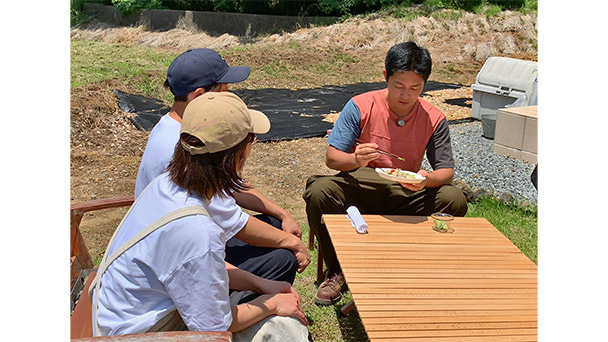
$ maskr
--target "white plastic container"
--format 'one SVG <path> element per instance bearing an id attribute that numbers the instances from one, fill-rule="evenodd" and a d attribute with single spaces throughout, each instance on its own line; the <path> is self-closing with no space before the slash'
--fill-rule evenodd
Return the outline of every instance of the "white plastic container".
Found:
<path id="1" fill-rule="evenodd" d="M 471 117 L 478 119 L 483 115 L 491 114 L 496 115 L 497 110 L 513 103 L 518 99 L 523 99 L 523 106 L 528 105 L 526 100 L 530 98 L 533 92 L 534 82 L 537 78 L 537 62 L 516 59 L 504 57 L 490 57 L 484 64 L 481 69 L 476 78 L 476 83 L 471 86 L 473 93 L 472 110 Z"/>

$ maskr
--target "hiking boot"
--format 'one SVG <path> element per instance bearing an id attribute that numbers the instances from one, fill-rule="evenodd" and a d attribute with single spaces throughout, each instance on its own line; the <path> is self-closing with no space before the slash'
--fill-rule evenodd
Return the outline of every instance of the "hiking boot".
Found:
<path id="1" fill-rule="evenodd" d="M 329 305 L 333 304 L 337 302 L 341 299 L 341 293 L 345 288 L 345 281 L 341 271 L 328 270 L 325 280 L 320 284 L 317 293 L 315 297 L 315 303 L 318 305 Z"/>

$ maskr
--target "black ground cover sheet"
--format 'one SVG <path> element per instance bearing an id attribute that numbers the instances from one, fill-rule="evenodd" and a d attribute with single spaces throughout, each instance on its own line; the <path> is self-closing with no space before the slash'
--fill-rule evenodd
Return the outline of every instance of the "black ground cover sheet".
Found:
<path id="1" fill-rule="evenodd" d="M 332 129 L 332 124 L 323 120 L 325 115 L 340 112 L 348 100 L 355 95 L 372 90 L 384 88 L 385 82 L 376 82 L 372 83 L 361 83 L 342 86 L 326 86 L 318 88 L 295 90 L 270 88 L 250 90 L 242 89 L 233 91 L 251 108 L 264 112 L 268 117 L 271 123 L 271 129 L 267 134 L 257 135 L 260 141 L 290 140 L 300 138 L 324 136 L 328 129 Z M 119 90 L 114 90 L 120 110 L 137 114 L 129 120 L 140 130 L 150 131 L 163 115 L 169 112 L 170 108 L 157 99 L 125 93 Z M 461 87 L 458 85 L 430 81 L 426 83 L 425 91 Z"/>

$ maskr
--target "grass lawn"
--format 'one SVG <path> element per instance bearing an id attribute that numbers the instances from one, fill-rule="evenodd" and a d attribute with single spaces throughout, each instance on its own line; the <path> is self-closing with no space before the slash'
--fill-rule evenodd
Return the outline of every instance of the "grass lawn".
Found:
<path id="1" fill-rule="evenodd" d="M 522 207 L 515 203 L 505 203 L 499 200 L 488 197 L 479 199 L 476 203 L 469 204 L 469 208 L 466 217 L 484 217 L 508 238 L 512 242 L 532 261 L 537 265 L 537 249 L 538 245 L 537 240 L 537 229 L 538 209 L 536 206 L 530 207 Z"/>

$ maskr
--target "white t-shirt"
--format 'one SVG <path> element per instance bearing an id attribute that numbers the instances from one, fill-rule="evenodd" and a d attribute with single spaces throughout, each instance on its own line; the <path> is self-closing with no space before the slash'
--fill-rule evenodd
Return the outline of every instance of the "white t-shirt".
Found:
<path id="1" fill-rule="evenodd" d="M 111 264 L 102 278 L 100 290 L 98 316 L 99 327 L 103 335 L 127 334 L 144 332 L 170 312 L 177 308 L 189 330 L 198 331 L 226 331 L 232 323 L 229 295 L 229 281 L 224 261 L 226 241 L 234 236 L 248 221 L 249 215 L 243 212 L 231 196 L 223 197 L 215 196 L 207 207 L 197 196 L 191 195 L 171 181 L 167 172 L 154 179 L 137 201 L 118 232 L 109 250 L 110 254 L 137 233 L 161 217 L 180 208 L 199 205 L 205 207 L 211 216 L 197 215 L 188 216 L 171 222 L 146 237 L 125 252 Z"/>
<path id="2" fill-rule="evenodd" d="M 176 144 L 179 140 L 180 135 L 181 123 L 172 118 L 166 113 L 154 127 L 151 132 L 141 161 L 136 180 L 134 196 L 137 198 L 151 181 L 159 175 L 165 172 L 168 165 L 172 158 Z"/>

